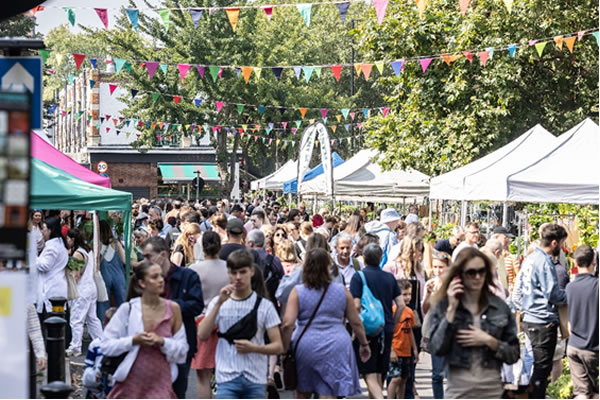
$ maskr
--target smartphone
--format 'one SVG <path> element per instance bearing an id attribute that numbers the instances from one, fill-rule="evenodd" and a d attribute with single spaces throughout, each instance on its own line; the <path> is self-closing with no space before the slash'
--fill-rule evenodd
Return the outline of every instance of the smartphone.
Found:
<path id="1" fill-rule="evenodd" d="M 459 275 L 457 275 L 454 277 L 454 281 L 462 282 L 461 281 L 461 279 Z M 456 294 L 455 297 L 457 299 L 459 299 L 460 295 L 461 294 Z"/>

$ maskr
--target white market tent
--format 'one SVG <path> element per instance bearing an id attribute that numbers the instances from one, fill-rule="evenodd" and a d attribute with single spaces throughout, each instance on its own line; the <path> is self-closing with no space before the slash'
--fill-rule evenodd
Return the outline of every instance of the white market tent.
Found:
<path id="1" fill-rule="evenodd" d="M 359 152 L 345 163 L 334 169 L 334 189 L 336 198 L 342 200 L 364 200 L 386 202 L 392 202 L 404 197 L 417 197 L 426 196 L 429 191 L 429 176 L 414 170 L 396 170 L 384 171 L 375 160 L 379 153 L 374 150 L 367 149 Z M 302 195 L 311 194 L 324 195 L 325 180 L 323 176 L 303 184 Z"/>
<path id="2" fill-rule="evenodd" d="M 564 203 L 589 204 L 599 204 L 600 166 L 598 162 L 600 155 L 599 127 L 589 117 L 559 137 L 557 146 L 522 169 L 507 177 L 507 200 L 514 201 Z"/>
<path id="3" fill-rule="evenodd" d="M 276 190 L 283 191 L 283 184 L 297 176 L 297 161 L 292 160 L 288 160 L 281 168 L 269 175 L 260 179 L 251 182 L 251 190 L 260 190 L 264 189 L 271 190 Z"/>
<path id="4" fill-rule="evenodd" d="M 521 146 L 524 148 L 530 148 L 537 143 L 552 142 L 555 144 L 556 138 L 542 127 L 538 124 L 516 139 L 495 151 L 462 167 L 431 179 L 430 194 L 430 199 L 457 200 L 467 200 L 465 188 L 465 182 L 466 178 L 479 173 L 498 163 L 505 165 L 502 161 Z"/>
<path id="5" fill-rule="evenodd" d="M 474 173 L 465 176 L 464 181 L 464 200 L 473 201 L 506 201 L 507 189 L 507 180 L 509 175 L 522 169 L 530 165 L 533 160 L 536 160 L 546 154 L 557 146 L 559 139 L 538 124 L 521 136 L 522 139 L 513 150 L 486 167 Z"/>

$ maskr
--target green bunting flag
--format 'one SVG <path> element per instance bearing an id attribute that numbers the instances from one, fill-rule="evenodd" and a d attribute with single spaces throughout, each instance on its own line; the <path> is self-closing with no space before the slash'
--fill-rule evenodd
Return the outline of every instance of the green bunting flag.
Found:
<path id="1" fill-rule="evenodd" d="M 126 60 L 125 59 L 115 58 L 114 60 L 116 72 L 118 74 L 122 69 L 126 62 Z"/>
<path id="2" fill-rule="evenodd" d="M 37 51 L 42 60 L 42 63 L 45 64 L 47 60 L 51 50 L 41 49 Z"/>
<path id="3" fill-rule="evenodd" d="M 209 66 L 209 71 L 213 80 L 213 84 L 217 80 L 220 69 L 220 67 L 218 66 Z"/>
<path id="4" fill-rule="evenodd" d="M 314 67 L 314 71 L 318 78 L 319 77 L 320 79 L 321 75 L 322 67 L 318 66 L 320 67 Z"/>
<path id="5" fill-rule="evenodd" d="M 170 10 L 168 9 L 162 9 L 164 10 L 159 10 L 157 11 L 160 17 L 161 18 L 166 30 L 168 31 L 170 18 Z"/>
<path id="6" fill-rule="evenodd" d="M 152 93 L 153 104 L 154 103 L 158 100 L 158 99 L 160 96 L 160 94 L 158 93 Z"/>
<path id="7" fill-rule="evenodd" d="M 547 42 L 543 41 L 545 42 L 536 43 L 535 46 L 536 49 L 539 56 L 540 57 L 541 57 L 544 49 L 547 43 Z"/>
<path id="8" fill-rule="evenodd" d="M 71 8 L 65 8 L 65 10 L 67 13 L 67 15 L 68 19 L 72 26 L 76 25 L 75 24 L 75 13 L 73 9 Z"/>
<path id="9" fill-rule="evenodd" d="M 244 107 L 244 105 L 242 104 L 238 104 L 237 106 L 238 114 L 242 114 Z"/>

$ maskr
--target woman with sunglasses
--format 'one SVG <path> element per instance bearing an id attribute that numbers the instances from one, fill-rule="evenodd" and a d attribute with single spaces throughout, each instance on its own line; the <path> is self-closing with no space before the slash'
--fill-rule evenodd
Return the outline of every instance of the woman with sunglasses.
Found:
<path id="1" fill-rule="evenodd" d="M 277 254 L 278 247 L 281 242 L 287 239 L 288 235 L 286 229 L 284 225 L 276 225 L 275 228 L 272 238 L 272 244 L 271 246 L 272 250 L 272 254 Z"/>
<path id="2" fill-rule="evenodd" d="M 482 252 L 469 246 L 460 252 L 455 262 L 443 277 L 439 290 L 433 295 L 432 304 L 433 308 L 428 330 L 430 338 L 429 349 L 433 355 L 443 356 L 448 369 L 448 382 L 445 398 L 501 398 L 503 391 L 501 372 L 502 363 L 513 364 L 519 359 L 519 341 L 516 335 L 517 329 L 514 317 L 505 302 L 491 292 L 490 288 L 493 284 L 493 275 L 491 262 Z"/>

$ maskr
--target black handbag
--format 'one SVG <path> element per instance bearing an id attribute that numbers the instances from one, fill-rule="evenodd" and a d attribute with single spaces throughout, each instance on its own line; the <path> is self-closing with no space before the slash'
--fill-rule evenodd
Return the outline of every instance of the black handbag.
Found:
<path id="1" fill-rule="evenodd" d="M 297 386 L 297 374 L 295 354 L 296 350 L 301 339 L 308 328 L 312 322 L 325 296 L 329 286 L 330 285 L 326 286 L 320 299 L 307 324 L 304 328 L 301 334 L 297 339 L 294 347 L 289 349 L 282 362 L 283 368 L 283 377 L 286 390 L 295 390 Z"/>
<path id="2" fill-rule="evenodd" d="M 126 356 L 127 356 L 128 352 L 125 352 L 117 356 L 103 356 L 100 367 L 100 373 L 113 376 L 119 366 Z M 131 312 L 131 303 L 128 302 L 129 306 L 128 313 L 128 323 L 129 321 L 129 316 Z"/>

